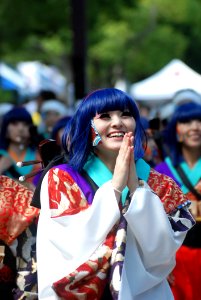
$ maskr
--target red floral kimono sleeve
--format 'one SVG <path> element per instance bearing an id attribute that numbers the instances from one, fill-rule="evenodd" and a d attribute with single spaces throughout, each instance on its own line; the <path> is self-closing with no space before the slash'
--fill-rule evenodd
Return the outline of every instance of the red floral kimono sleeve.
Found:
<path id="1" fill-rule="evenodd" d="M 49 204 L 51 211 L 51 216 L 54 217 L 76 214 L 85 209 L 89 206 L 82 191 L 78 185 L 69 174 L 69 173 L 61 169 L 57 168 L 53 168 L 49 171 L 48 178 L 48 186 L 49 200 Z"/>
<path id="2" fill-rule="evenodd" d="M 30 206 L 31 201 L 33 196 L 33 192 L 26 187 L 14 180 L 6 176 L 1 175 L 0 178 L 0 239 L 4 241 L 8 245 L 12 244 L 13 241 L 30 225 L 34 218 L 38 216 L 39 212 L 37 208 Z"/>
<path id="3" fill-rule="evenodd" d="M 151 188 L 158 196 L 161 200 L 164 206 L 166 213 L 170 213 L 174 211 L 179 205 L 188 201 L 187 197 L 183 193 L 179 187 L 173 179 L 166 175 L 160 173 L 153 169 L 151 169 L 150 174 L 148 181 L 148 183 Z"/>

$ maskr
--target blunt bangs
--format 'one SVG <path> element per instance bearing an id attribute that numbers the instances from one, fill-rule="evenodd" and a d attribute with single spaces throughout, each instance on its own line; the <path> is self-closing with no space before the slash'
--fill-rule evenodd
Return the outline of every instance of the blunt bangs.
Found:
<path id="1" fill-rule="evenodd" d="M 133 117 L 138 119 L 138 115 L 139 115 L 136 105 L 132 99 L 132 98 L 122 91 L 117 89 L 109 88 L 106 89 L 98 90 L 90 94 L 84 99 L 85 105 L 85 109 L 87 109 L 91 120 L 97 113 L 102 113 L 108 111 L 119 110 L 123 111 L 123 110 L 127 109 L 132 113 Z"/>
<path id="2" fill-rule="evenodd" d="M 66 127 L 63 135 L 62 142 L 63 148 L 68 153 L 67 140 L 69 140 L 70 147 L 69 154 L 69 163 L 73 168 L 77 170 L 81 170 L 86 162 L 89 156 L 90 152 L 93 152 L 93 147 L 91 141 L 91 121 L 97 113 L 101 113 L 109 111 L 120 110 L 122 111 L 128 109 L 131 113 L 135 120 L 136 124 L 136 128 L 134 134 L 136 143 L 135 144 L 135 159 L 141 158 L 144 154 L 144 149 L 142 145 L 146 137 L 145 137 L 143 129 L 141 125 L 139 112 L 137 106 L 131 97 L 122 91 L 114 88 L 107 88 L 103 89 L 97 90 L 86 96 L 82 101 L 78 107 L 77 110 Z"/>
<path id="3" fill-rule="evenodd" d="M 30 125 L 33 124 L 32 118 L 29 112 L 23 107 L 14 107 L 8 112 L 4 116 L 2 122 L 3 125 L 4 123 L 7 127 L 10 123 L 17 121 L 21 121 L 25 122 Z"/>
<path id="4" fill-rule="evenodd" d="M 178 107 L 175 111 L 167 127 L 167 131 L 172 132 L 170 133 L 175 132 L 174 136 L 175 134 L 176 136 L 176 124 L 179 122 L 185 122 L 183 123 L 190 121 L 190 120 L 201 119 L 201 105 L 193 102 L 189 102 L 179 106 Z"/>
<path id="5" fill-rule="evenodd" d="M 187 122 L 191 120 L 200 119 L 201 121 L 201 105 L 197 104 L 193 102 L 189 102 L 191 103 L 186 103 L 186 104 L 179 107 L 178 108 L 175 115 L 175 120 L 176 118 L 177 122 Z"/>

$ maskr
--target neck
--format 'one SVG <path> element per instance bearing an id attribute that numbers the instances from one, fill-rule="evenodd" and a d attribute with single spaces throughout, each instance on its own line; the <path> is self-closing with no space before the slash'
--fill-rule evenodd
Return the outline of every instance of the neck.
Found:
<path id="1" fill-rule="evenodd" d="M 13 160 L 17 162 L 19 161 L 23 161 L 25 156 L 26 150 L 25 151 L 25 146 L 23 147 L 19 144 L 12 143 L 9 145 L 8 152 L 10 156 L 11 156 Z"/>
<path id="2" fill-rule="evenodd" d="M 95 151 L 95 153 L 99 158 L 107 167 L 113 174 L 113 172 L 115 167 L 117 155 L 114 152 L 110 153 L 107 152 L 107 156 L 106 154 L 101 152 L 101 154 L 99 151 Z"/>
<path id="3" fill-rule="evenodd" d="M 17 156 L 18 155 L 19 155 L 24 152 L 27 147 L 25 147 L 27 146 L 23 144 L 19 144 L 13 143 L 11 142 L 9 145 L 8 150 L 11 151 L 15 152 Z"/>
<path id="4" fill-rule="evenodd" d="M 201 149 L 199 148 L 195 148 L 195 149 L 183 147 L 182 150 L 182 154 L 184 158 L 184 159 L 190 168 L 192 168 L 200 158 L 201 156 Z"/>

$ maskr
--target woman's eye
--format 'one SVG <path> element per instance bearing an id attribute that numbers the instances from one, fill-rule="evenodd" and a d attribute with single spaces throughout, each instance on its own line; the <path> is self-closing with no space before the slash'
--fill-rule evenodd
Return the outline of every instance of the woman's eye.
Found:
<path id="1" fill-rule="evenodd" d="M 132 114 L 128 111 L 124 111 L 122 114 L 122 116 L 132 116 Z"/>
<path id="2" fill-rule="evenodd" d="M 101 119 L 110 118 L 110 115 L 107 113 L 102 113 L 100 116 Z"/>

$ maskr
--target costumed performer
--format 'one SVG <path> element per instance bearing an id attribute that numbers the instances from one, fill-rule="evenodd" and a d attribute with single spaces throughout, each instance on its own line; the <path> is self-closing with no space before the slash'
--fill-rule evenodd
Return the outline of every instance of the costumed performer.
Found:
<path id="1" fill-rule="evenodd" d="M 64 164 L 53 167 L 44 176 L 41 187 L 41 206 L 37 234 L 37 258 L 39 299 L 84 299 L 169 300 L 174 299 L 166 278 L 175 266 L 175 254 L 181 245 L 188 231 L 194 224 L 194 220 L 189 211 L 189 202 L 174 181 L 170 178 L 155 171 L 143 160 L 144 148 L 144 132 L 141 125 L 139 112 L 135 103 L 131 97 L 122 91 L 112 88 L 107 88 L 95 91 L 88 95 L 80 104 L 74 115 L 68 123 L 63 136 L 63 146 L 68 154 L 69 159 L 68 164 Z"/>
<path id="2" fill-rule="evenodd" d="M 182 246 L 178 251 L 176 257 L 176 266 L 171 275 L 170 278 L 171 285 L 175 300 L 201 300 L 201 288 L 200 284 L 201 272 L 201 104 L 190 102 L 178 106 L 171 118 L 166 129 L 164 141 L 166 141 L 167 149 L 169 149 L 169 154 L 162 163 L 156 166 L 156 170 L 173 178 L 178 184 L 185 195 L 191 202 L 191 212 L 196 220 L 196 224 L 187 234 Z"/>

